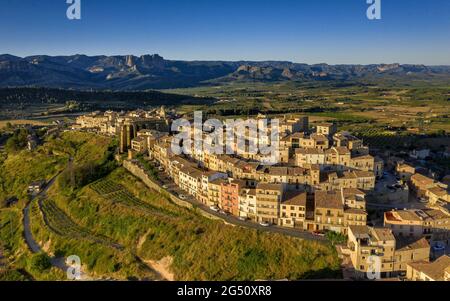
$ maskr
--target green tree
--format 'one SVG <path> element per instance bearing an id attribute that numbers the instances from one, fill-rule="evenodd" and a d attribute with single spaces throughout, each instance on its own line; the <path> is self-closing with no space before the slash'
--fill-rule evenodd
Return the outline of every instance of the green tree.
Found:
<path id="1" fill-rule="evenodd" d="M 33 255 L 30 260 L 30 270 L 41 273 L 51 268 L 51 262 L 49 256 L 45 253 L 41 252 Z"/>
<path id="2" fill-rule="evenodd" d="M 6 143 L 5 148 L 8 152 L 14 152 L 19 150 L 25 147 L 27 144 L 28 131 L 25 129 L 21 129 L 19 130 L 14 132 L 13 136 L 8 139 Z"/>
<path id="3" fill-rule="evenodd" d="M 343 234 L 332 231 L 328 231 L 326 234 L 326 237 L 329 242 L 334 246 L 340 244 L 342 244 L 346 243 L 347 239 L 348 238 L 344 235 Z"/>

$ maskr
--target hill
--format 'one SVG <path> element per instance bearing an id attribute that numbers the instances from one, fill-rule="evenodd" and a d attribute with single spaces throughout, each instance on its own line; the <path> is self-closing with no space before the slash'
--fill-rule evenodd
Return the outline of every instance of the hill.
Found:
<path id="1" fill-rule="evenodd" d="M 39 87 L 127 91 L 138 90 L 192 87 L 204 84 L 211 84 L 235 81 L 297 81 L 356 80 L 425 79 L 430 80 L 439 79 L 450 80 L 450 66 L 437 66 L 386 64 L 360 65 L 339 65 L 317 64 L 313 65 L 301 64 L 284 61 L 264 61 L 260 62 L 244 61 L 229 62 L 225 61 L 191 61 L 167 60 L 157 54 L 137 56 L 129 55 L 105 56 L 88 56 L 84 55 L 58 56 L 37 55 L 23 58 L 6 54 L 0 56 L 0 87 Z"/>

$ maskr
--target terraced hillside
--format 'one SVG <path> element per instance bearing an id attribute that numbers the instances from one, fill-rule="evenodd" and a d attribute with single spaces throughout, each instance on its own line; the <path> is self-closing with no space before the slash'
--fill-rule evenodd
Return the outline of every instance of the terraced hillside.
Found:
<path id="1" fill-rule="evenodd" d="M 86 240 L 97 243 L 120 250 L 124 247 L 113 241 L 109 238 L 105 236 L 93 233 L 87 229 L 82 227 L 77 224 L 72 220 L 59 208 L 57 206 L 54 201 L 50 200 L 39 200 L 39 207 L 43 215 L 44 221 L 47 226 L 51 231 L 60 236 Z"/>
<path id="2" fill-rule="evenodd" d="M 189 209 L 180 207 L 148 188 L 124 169 L 118 168 L 106 177 L 82 189 L 74 200 L 56 196 L 56 202 L 73 218 L 82 222 L 82 226 L 112 238 L 133 251 L 145 262 L 158 262 L 165 258 L 171 258 L 169 269 L 176 280 L 237 280 L 274 279 L 331 278 L 340 276 L 339 261 L 333 248 L 325 243 L 306 241 L 277 234 L 263 233 L 258 231 L 225 225 L 221 222 L 210 220 Z"/>
<path id="3" fill-rule="evenodd" d="M 93 190 L 104 198 L 114 203 L 118 204 L 153 215 L 160 217 L 176 217 L 178 214 L 155 206 L 146 202 L 140 200 L 134 196 L 123 186 L 110 180 L 106 179 L 101 180 L 96 182 L 90 186 Z"/>

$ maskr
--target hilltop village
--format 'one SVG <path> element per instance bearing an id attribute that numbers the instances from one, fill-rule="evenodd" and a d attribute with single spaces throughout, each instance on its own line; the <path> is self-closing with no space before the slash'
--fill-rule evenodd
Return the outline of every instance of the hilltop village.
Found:
<path id="1" fill-rule="evenodd" d="M 299 231 L 308 231 L 318 237 L 331 230 L 347 238 L 347 244 L 338 246 L 338 251 L 355 274 L 363 277 L 371 266 L 369 257 L 374 256 L 380 259 L 381 277 L 392 277 L 400 275 L 416 280 L 449 279 L 450 259 L 447 255 L 450 236 L 450 197 L 446 180 L 438 181 L 410 163 L 392 156 L 387 157 L 383 154 L 374 154 L 362 140 L 346 131 L 339 131 L 335 123 L 317 123 L 311 124 L 307 116 L 299 117 L 284 116 L 280 119 L 278 140 L 270 143 L 277 145 L 278 164 L 264 164 L 263 155 L 244 151 L 238 155 L 216 154 L 192 148 L 189 154 L 175 154 L 172 149 L 174 134 L 171 130 L 171 123 L 179 117 L 174 111 L 167 112 L 163 107 L 152 111 L 114 112 L 97 112 L 78 117 L 72 130 L 94 131 L 100 134 L 117 136 L 120 140 L 119 152 L 123 160 L 155 178 L 160 174 L 167 178 L 183 193 L 176 193 L 177 198 L 183 200 L 188 199 L 208 207 L 213 212 L 236 217 L 243 221 L 258 223 L 262 227 L 281 227 Z M 244 131 L 246 145 L 267 143 L 266 138 Z M 156 176 L 142 164 L 142 159 L 156 169 Z M 172 193 L 166 183 L 161 187 Z M 430 269 L 435 272 L 431 276 L 425 272 Z M 420 156 L 420 150 L 415 155 Z"/>

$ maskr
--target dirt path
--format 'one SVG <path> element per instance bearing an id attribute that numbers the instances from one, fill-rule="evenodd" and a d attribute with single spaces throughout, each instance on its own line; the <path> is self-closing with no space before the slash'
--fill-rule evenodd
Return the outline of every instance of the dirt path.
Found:
<path id="1" fill-rule="evenodd" d="M 167 256 L 158 261 L 152 260 L 143 260 L 142 258 L 138 257 L 140 261 L 146 265 L 152 270 L 158 274 L 164 281 L 174 281 L 175 279 L 174 274 L 170 271 L 170 267 L 173 261 L 173 257 Z M 149 229 L 146 233 L 139 238 L 137 244 L 137 251 L 139 251 L 142 247 L 151 231 L 151 229 Z"/>
<path id="2" fill-rule="evenodd" d="M 147 264 L 154 270 L 160 274 L 165 280 L 170 281 L 175 281 L 175 276 L 170 270 L 171 264 L 172 266 L 173 259 L 171 256 L 167 256 L 158 261 L 153 260 L 149 260 L 143 261 Z"/>

